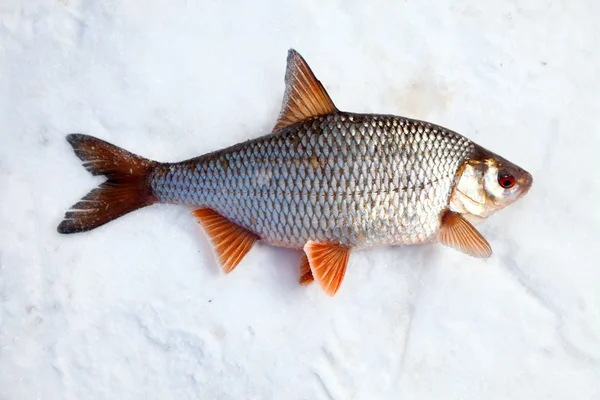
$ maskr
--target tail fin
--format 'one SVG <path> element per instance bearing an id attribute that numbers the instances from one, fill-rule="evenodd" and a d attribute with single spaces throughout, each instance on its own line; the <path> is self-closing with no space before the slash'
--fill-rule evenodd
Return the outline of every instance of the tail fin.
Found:
<path id="1" fill-rule="evenodd" d="M 94 175 L 104 175 L 108 179 L 90 192 L 66 212 L 64 219 L 57 228 L 58 232 L 65 234 L 89 231 L 125 214 L 156 202 L 148 182 L 149 174 L 157 163 L 140 157 L 111 144 L 91 136 L 80 134 L 70 134 L 66 138 L 73 148 L 75 153 L 83 162 L 84 167 Z"/>

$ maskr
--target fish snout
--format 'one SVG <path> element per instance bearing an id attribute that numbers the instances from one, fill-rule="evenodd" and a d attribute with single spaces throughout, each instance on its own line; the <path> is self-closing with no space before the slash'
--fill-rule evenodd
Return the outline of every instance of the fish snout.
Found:
<path id="1" fill-rule="evenodd" d="M 533 178 L 531 174 L 525 170 L 521 168 L 518 168 L 519 176 L 518 175 L 517 181 L 518 185 L 522 188 L 522 193 L 524 194 L 528 192 L 531 187 L 533 183 Z"/>

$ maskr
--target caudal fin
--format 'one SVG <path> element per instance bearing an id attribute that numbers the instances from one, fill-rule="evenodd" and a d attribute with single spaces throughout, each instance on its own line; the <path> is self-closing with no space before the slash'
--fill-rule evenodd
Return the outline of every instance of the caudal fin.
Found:
<path id="1" fill-rule="evenodd" d="M 57 228 L 59 232 L 65 234 L 89 231 L 125 214 L 156 202 L 148 181 L 149 174 L 157 163 L 138 156 L 104 141 L 91 136 L 80 134 L 70 134 L 66 138 L 73 148 L 75 153 L 83 162 L 84 167 L 94 175 L 104 175 L 108 179 L 90 192 L 66 212 L 64 219 Z"/>

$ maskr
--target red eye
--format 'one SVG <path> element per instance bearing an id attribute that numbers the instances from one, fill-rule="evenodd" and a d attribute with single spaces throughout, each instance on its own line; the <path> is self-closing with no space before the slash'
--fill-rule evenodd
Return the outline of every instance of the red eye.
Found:
<path id="1" fill-rule="evenodd" d="M 511 175 L 506 174 L 504 175 L 499 176 L 498 181 L 501 187 L 506 188 L 504 189 L 509 189 L 513 187 L 515 183 L 515 177 Z"/>

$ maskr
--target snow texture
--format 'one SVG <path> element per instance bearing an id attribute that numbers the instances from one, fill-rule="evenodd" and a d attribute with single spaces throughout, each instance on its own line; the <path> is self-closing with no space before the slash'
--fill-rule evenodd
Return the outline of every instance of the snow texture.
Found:
<path id="1" fill-rule="evenodd" d="M 464 1 L 226 1 L 2 0 L 0 7 L 0 399 L 600 399 L 600 184 L 598 170 L 600 98 L 599 1 Z M 217 269 L 205 235 L 185 207 L 157 205 L 129 214 L 92 232 L 64 237 L 55 231 L 65 211 L 102 180 L 86 172 L 64 138 L 73 131 L 94 135 L 148 158 L 164 161 L 185 159 L 270 132 L 281 106 L 286 55 L 291 46 L 304 56 L 342 111 L 390 113 L 423 119 L 454 129 L 532 172 L 535 180 L 529 195 L 479 226 L 494 248 L 494 256 L 483 262 L 438 244 L 407 248 L 380 248 L 352 253 L 348 272 L 338 295 L 330 299 L 314 284 L 307 288 L 297 286 L 299 253 L 258 244 L 234 272 L 226 276 Z"/>

